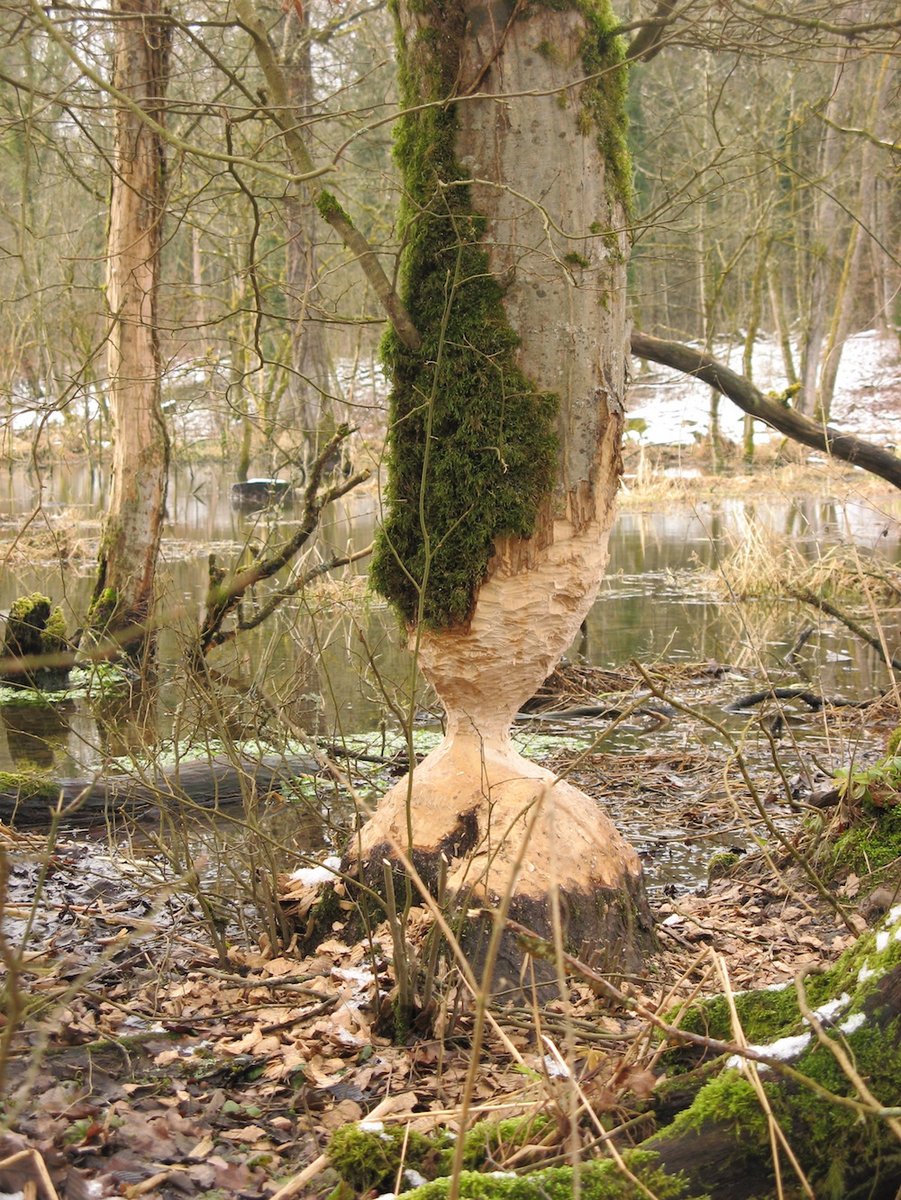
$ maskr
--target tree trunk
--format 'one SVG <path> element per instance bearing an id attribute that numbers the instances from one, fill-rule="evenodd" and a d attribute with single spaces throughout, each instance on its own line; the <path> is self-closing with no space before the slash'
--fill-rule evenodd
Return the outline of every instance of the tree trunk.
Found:
<path id="1" fill-rule="evenodd" d="M 819 383 L 818 414 L 824 422 L 830 419 L 832 402 L 844 345 L 847 339 L 855 330 L 855 320 L 868 328 L 875 317 L 875 312 L 859 313 L 859 285 L 865 256 L 870 242 L 876 239 L 875 213 L 876 173 L 878 150 L 871 142 L 865 140 L 860 150 L 860 180 L 857 191 L 856 218 L 849 232 L 842 269 L 833 297 L 833 315 L 821 356 Z M 876 128 L 883 109 L 889 74 L 890 58 L 886 55 L 881 60 L 877 76 L 872 86 L 871 100 L 865 120 L 865 128 Z"/>
<path id="2" fill-rule="evenodd" d="M 338 384 L 326 341 L 327 325 L 321 320 L 308 320 L 317 303 L 318 257 L 315 236 L 318 213 L 307 190 L 303 188 L 285 198 L 283 211 L 287 234 L 286 285 L 292 304 L 291 381 L 289 387 L 290 412 L 285 416 L 292 440 L 298 442 L 304 466 L 308 468 L 342 422 L 344 414 L 336 411 Z M 311 53 L 309 5 L 285 6 L 282 33 L 281 62 L 290 102 L 295 110 L 294 120 L 299 124 L 310 116 L 314 99 Z"/>
<path id="3" fill-rule="evenodd" d="M 609 32 L 615 22 L 605 3 L 548 7 L 469 0 L 448 12 L 438 3 L 399 6 L 400 70 L 406 108 L 397 142 L 405 182 L 403 302 L 417 320 L 423 348 L 418 353 L 389 338 L 387 355 L 394 374 L 388 493 L 391 505 L 373 566 L 374 583 L 404 612 L 421 668 L 442 698 L 448 719 L 445 741 L 383 799 L 352 849 L 366 879 L 381 884 L 384 860 L 404 851 L 429 880 L 445 858 L 450 892 L 493 905 L 512 892 L 511 911 L 546 933 L 559 915 L 566 941 L 621 969 L 637 966 L 648 937 L 639 861 L 593 800 L 518 755 L 508 735 L 513 715 L 553 668 L 594 601 L 604 567 L 619 475 L 626 351 L 625 278 L 630 167 L 624 139 L 622 46 Z M 495 981 L 515 981 L 522 953 L 512 943 L 501 950 Z M 468 922 L 469 948 L 478 957 L 482 930 Z"/>
<path id="4" fill-rule="evenodd" d="M 114 428 L 113 482 L 110 503 L 101 540 L 98 575 L 92 609 L 92 624 L 119 638 L 132 654 L 144 646 L 154 597 L 154 578 L 165 506 L 169 453 L 169 441 L 162 412 L 160 389 L 161 365 L 157 308 L 163 218 L 166 201 L 163 139 L 123 104 L 116 109 L 116 139 L 109 226 L 107 296 L 110 320 L 108 351 L 110 405 Z M 116 0 L 114 83 L 157 123 L 163 121 L 167 70 L 169 25 L 161 20 L 159 0 Z"/>

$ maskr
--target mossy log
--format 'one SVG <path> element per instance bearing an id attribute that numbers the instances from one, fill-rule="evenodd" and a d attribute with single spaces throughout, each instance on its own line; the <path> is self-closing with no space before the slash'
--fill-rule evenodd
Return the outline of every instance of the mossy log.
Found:
<path id="1" fill-rule="evenodd" d="M 38 772 L 0 773 L 0 821 L 20 828 L 47 826 L 53 811 L 60 810 L 65 825 L 87 825 L 118 814 L 137 816 L 162 811 L 212 810 L 230 807 L 279 793 L 294 778 L 316 774 L 319 768 L 314 760 L 305 756 L 284 757 L 272 755 L 259 760 L 245 759 L 236 762 L 223 757 L 181 763 L 175 768 L 139 774 L 112 774 L 96 778 L 60 779 Z"/>
<path id="2" fill-rule="evenodd" d="M 769 1200 L 777 1195 L 833 1200 L 894 1200 L 901 1186 L 901 1115 L 898 1106 L 901 1077 L 901 905 L 895 906 L 877 932 L 866 934 L 829 970 L 810 978 L 805 988 L 766 989 L 732 996 L 748 1047 L 746 1055 L 732 1055 L 738 1035 L 729 1000 L 721 996 L 699 1002 L 682 1017 L 681 1028 L 696 1038 L 693 1044 L 666 1052 L 662 1065 L 669 1075 L 654 1094 L 646 1117 L 662 1126 L 635 1147 L 621 1150 L 628 1175 L 611 1159 L 587 1161 L 578 1166 L 578 1188 L 571 1165 L 521 1172 L 497 1170 L 504 1160 L 500 1147 L 517 1148 L 512 1121 L 503 1136 L 488 1137 L 478 1125 L 466 1137 L 465 1170 L 459 1178 L 459 1200 L 568 1200 L 578 1193 L 585 1200 L 654 1196 L 685 1200 Z M 403 1193 L 407 1200 L 443 1200 L 450 1192 L 448 1135 L 411 1139 L 363 1125 L 356 1136 L 337 1132 L 329 1157 L 343 1179 L 348 1197 L 398 1178 L 429 1180 Z M 773 1144 L 783 1136 L 796 1165 L 779 1149 L 780 1188 L 775 1179 Z M 470 1152 L 470 1141 L 495 1147 L 491 1154 Z M 402 1162 L 399 1151 L 410 1147 L 409 1157 Z"/>

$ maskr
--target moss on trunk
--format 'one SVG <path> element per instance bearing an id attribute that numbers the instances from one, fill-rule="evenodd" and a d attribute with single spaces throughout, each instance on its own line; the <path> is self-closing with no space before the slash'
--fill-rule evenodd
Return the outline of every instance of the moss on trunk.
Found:
<path id="1" fill-rule="evenodd" d="M 397 125 L 395 151 L 403 176 L 401 295 L 423 338 L 417 352 L 405 348 L 392 330 L 386 336 L 382 350 L 393 380 L 388 439 L 388 516 L 378 537 L 370 577 L 376 589 L 396 604 L 407 621 L 441 629 L 467 623 L 499 535 L 533 536 L 543 502 L 553 493 L 558 447 L 556 420 L 560 397 L 530 380 L 518 366 L 519 332 L 511 326 L 504 307 L 504 282 L 492 273 L 483 217 L 473 208 L 469 168 L 458 161 L 459 104 L 467 89 L 461 78 L 463 44 L 475 6 L 448 6 L 433 0 L 417 0 L 410 21 L 398 21 L 399 73 L 404 114 Z M 614 23 L 607 2 L 581 1 L 547 6 L 583 14 L 586 26 L 581 67 L 592 81 L 578 88 L 581 106 L 573 123 L 583 135 L 593 130 L 611 164 L 610 185 L 620 198 L 631 192 L 631 169 L 625 144 L 625 71 L 621 41 L 610 33 Z M 506 16 L 511 22 L 529 17 L 510 9 Z M 567 103 L 571 88 L 559 93 Z"/>

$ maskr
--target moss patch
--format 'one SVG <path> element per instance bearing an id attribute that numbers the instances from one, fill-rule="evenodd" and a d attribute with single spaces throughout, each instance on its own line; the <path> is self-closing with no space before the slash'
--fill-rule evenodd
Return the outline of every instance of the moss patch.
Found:
<path id="1" fill-rule="evenodd" d="M 540 1138 L 553 1124 L 550 1118 L 540 1114 L 536 1116 L 514 1118 L 498 1121 L 485 1120 L 477 1123 L 465 1136 L 463 1164 L 468 1169 L 478 1168 L 488 1163 L 502 1161 L 513 1151 Z"/>
<path id="2" fill-rule="evenodd" d="M 470 189 L 460 182 L 468 176 L 454 158 L 458 121 L 453 98 L 459 79 L 462 40 L 466 34 L 463 7 L 419 0 L 415 7 L 426 19 L 408 39 L 398 27 L 400 100 L 410 110 L 428 100 L 434 105 L 405 113 L 395 130 L 395 153 L 403 175 L 404 194 L 399 221 L 404 244 L 400 276 L 400 294 L 422 337 L 422 347 L 413 353 L 389 330 L 382 353 L 393 380 L 387 453 L 389 515 L 377 538 L 370 574 L 374 588 L 395 603 L 406 620 L 441 629 L 466 624 L 496 541 L 501 534 L 528 537 L 534 533 L 541 503 L 552 492 L 557 454 L 556 421 L 558 397 L 535 387 L 517 366 L 518 337 L 505 316 L 502 285 L 490 274 L 488 254 L 482 242 L 485 220 L 473 209 Z M 579 9 L 590 23 L 583 52 L 586 72 L 597 76 L 583 90 L 583 110 L 603 146 L 618 149 L 610 177 L 621 192 L 632 169 L 619 152 L 625 145 L 623 53 L 606 0 L 581 0 L 561 7 Z"/>
<path id="3" fill-rule="evenodd" d="M 659 1200 L 686 1200 L 692 1194 L 695 1200 L 705 1200 L 689 1190 L 682 1175 L 668 1175 L 658 1167 L 656 1154 L 640 1151 L 627 1151 L 623 1155 L 627 1168 L 644 1188 L 638 1188 L 611 1160 L 587 1162 L 578 1169 L 579 1195 L 585 1200 L 636 1200 L 651 1194 Z M 459 1184 L 460 1200 L 571 1200 L 575 1193 L 573 1167 L 558 1167 L 530 1172 L 520 1176 L 502 1172 L 487 1174 L 468 1171 L 461 1174 Z M 438 1179 L 406 1193 L 410 1200 L 444 1200 L 450 1189 L 450 1179 Z"/>
<path id="4" fill-rule="evenodd" d="M 829 1036 L 845 1045 L 855 1069 L 881 1104 L 896 1104 L 901 1064 L 901 905 L 895 907 L 879 930 L 864 935 L 829 970 L 805 981 L 806 1000 Z M 846 1195 L 854 1180 L 893 1178 L 899 1164 L 891 1156 L 893 1136 L 884 1120 L 874 1117 L 860 1117 L 805 1086 L 764 1068 L 761 1075 L 770 1105 L 815 1186 L 817 1196 L 835 1200 Z M 735 1003 L 748 1041 L 765 1050 L 781 1038 L 807 1033 L 809 1042 L 799 1044 L 791 1061 L 792 1068 L 837 1096 L 856 1097 L 855 1087 L 829 1048 L 822 1045 L 802 1019 L 795 987 L 735 995 Z M 732 1069 L 701 1087 L 690 1106 L 648 1143 L 659 1148 L 686 1132 L 715 1124 L 732 1126 L 737 1145 L 765 1163 L 769 1154 L 765 1119 L 750 1084 Z M 681 1026 L 720 1040 L 732 1040 L 732 1028 L 726 999 L 719 997 L 692 1006 Z M 665 1066 L 681 1065 L 686 1051 L 665 1055 Z M 827 1013 L 824 1006 L 835 1000 L 839 1004 Z"/>
<path id="5" fill-rule="evenodd" d="M 836 873 L 853 872 L 861 876 L 881 876 L 886 868 L 901 861 L 901 805 L 897 801 L 890 806 L 875 805 L 866 800 L 862 805 L 854 825 L 837 839 L 830 850 L 831 868 Z"/>
<path id="6" fill-rule="evenodd" d="M 59 784 L 48 776 L 37 770 L 22 770 L 17 772 L 0 772 L 0 793 L 18 798 L 23 801 L 32 801 L 45 800 L 49 803 L 55 803 L 59 796 Z"/>
<path id="7" fill-rule="evenodd" d="M 738 1146 L 750 1156 L 767 1153 L 769 1146 L 767 1121 L 752 1085 L 735 1070 L 725 1072 L 702 1087 L 691 1106 L 678 1116 L 666 1132 L 667 1136 L 677 1135 L 685 1130 L 698 1130 L 708 1123 L 722 1124 L 731 1128 L 737 1136 Z"/>
<path id="8" fill-rule="evenodd" d="M 625 64 L 627 46 L 625 40 L 614 32 L 620 24 L 607 0 L 577 0 L 569 5 L 553 3 L 552 7 L 569 7 L 578 9 L 589 23 L 589 32 L 582 45 L 582 59 L 586 74 L 591 79 L 583 92 L 583 130 L 596 136 L 609 174 L 608 189 L 622 205 L 627 215 L 631 215 L 633 198 L 633 174 L 632 161 L 628 146 L 628 122 L 626 114 L 628 87 L 628 70 Z"/>
<path id="9" fill-rule="evenodd" d="M 42 593 L 35 593 L 17 599 L 11 607 L 7 619 L 2 654 L 3 658 L 22 658 L 37 659 L 65 654 L 70 649 L 63 610 Z M 27 671 L 16 669 L 0 674 L 0 680 L 14 685 L 55 689 L 64 688 L 69 668 L 52 664 L 45 667 L 32 665 Z"/>
<path id="10" fill-rule="evenodd" d="M 431 1176 L 447 1169 L 448 1144 L 444 1138 L 429 1138 L 400 1126 L 387 1127 L 376 1121 L 369 1127 L 364 1122 L 341 1127 L 332 1136 L 328 1151 L 332 1166 L 355 1192 L 393 1189 L 398 1176 L 406 1168 Z"/>

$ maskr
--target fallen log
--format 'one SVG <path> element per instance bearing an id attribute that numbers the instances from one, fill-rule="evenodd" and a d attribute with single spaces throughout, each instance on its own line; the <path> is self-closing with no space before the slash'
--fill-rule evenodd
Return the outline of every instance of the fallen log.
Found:
<path id="1" fill-rule="evenodd" d="M 271 755 L 258 759 L 243 758 L 236 761 L 223 756 L 182 762 L 170 769 L 128 774 L 121 773 L 77 779 L 56 779 L 39 772 L 0 773 L 0 822 L 21 828 L 47 826 L 58 811 L 62 825 L 84 825 L 102 821 L 111 815 L 126 814 L 132 817 L 163 811 L 219 810 L 276 795 L 296 777 L 315 775 L 321 769 L 312 757 Z"/>

